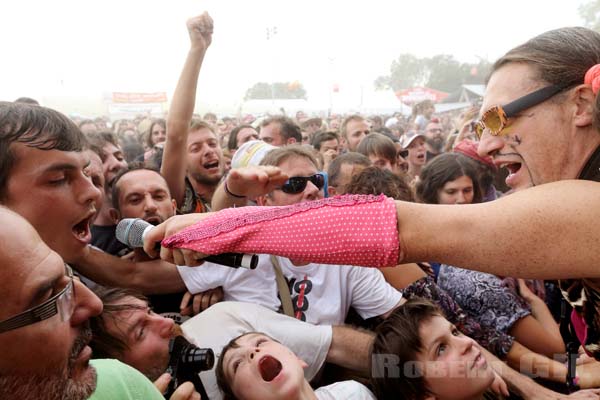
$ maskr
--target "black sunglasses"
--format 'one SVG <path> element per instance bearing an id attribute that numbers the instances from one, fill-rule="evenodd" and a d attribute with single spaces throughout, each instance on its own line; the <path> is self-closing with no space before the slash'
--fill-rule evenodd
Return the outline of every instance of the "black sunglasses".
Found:
<path id="1" fill-rule="evenodd" d="M 320 190 L 324 187 L 325 183 L 325 178 L 323 174 L 318 173 L 311 176 L 303 177 L 300 176 L 296 177 L 290 177 L 282 186 L 278 188 L 285 193 L 290 194 L 296 194 L 300 193 L 305 190 L 305 189 L 309 180 L 311 182 Z"/>
<path id="2" fill-rule="evenodd" d="M 406 158 L 408 155 L 409 151 L 407 150 L 402 150 L 397 152 L 397 156 L 399 156 L 403 158 Z"/>

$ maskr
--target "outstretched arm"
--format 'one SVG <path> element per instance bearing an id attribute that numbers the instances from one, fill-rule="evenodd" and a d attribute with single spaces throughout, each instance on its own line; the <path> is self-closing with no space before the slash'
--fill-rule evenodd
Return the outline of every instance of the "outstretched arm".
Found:
<path id="1" fill-rule="evenodd" d="M 594 278 L 600 277 L 600 254 L 597 250 L 600 246 L 600 184 L 587 181 L 560 181 L 518 192 L 489 203 L 460 206 L 428 205 L 397 202 L 397 214 L 402 258 L 404 262 L 427 260 L 434 260 L 461 267 L 504 276 L 544 279 L 577 278 L 585 277 Z"/>
<path id="2" fill-rule="evenodd" d="M 100 285 L 130 288 L 138 290 L 146 294 L 154 294 L 175 293 L 185 291 L 186 287 L 175 265 L 159 259 L 148 261 L 132 261 L 120 258 L 98 250 L 91 248 L 88 254 L 77 262 L 75 266 L 76 270 Z"/>
<path id="3" fill-rule="evenodd" d="M 316 238 L 316 233 L 326 233 L 328 240 L 321 240 L 318 246 L 305 246 L 299 260 L 337 264 L 369 265 L 379 267 L 430 260 L 504 276 L 544 279 L 586 278 L 600 278 L 600 254 L 597 250 L 600 246 L 600 184 L 586 181 L 560 181 L 525 190 L 489 203 L 457 206 L 434 205 L 397 202 L 390 209 L 388 201 L 367 202 L 365 214 L 377 219 L 376 224 L 356 214 L 365 204 L 361 201 L 341 207 L 335 205 L 357 196 L 326 199 L 318 201 L 323 207 L 286 215 L 263 223 L 243 224 L 216 236 L 212 235 L 228 222 L 234 220 L 240 221 L 243 213 L 273 214 L 272 207 L 264 207 L 260 210 L 230 209 L 211 215 L 192 215 L 172 218 L 151 231 L 145 242 L 145 250 L 154 255 L 154 243 L 197 223 L 181 235 L 176 235 L 169 239 L 171 248 L 161 249 L 161 257 L 186 265 L 197 265 L 204 248 L 208 252 L 211 247 L 219 247 L 231 252 L 265 252 L 287 257 L 299 248 L 291 231 L 289 241 L 282 236 L 275 249 L 263 247 L 272 243 L 265 239 L 275 227 L 297 226 L 289 223 L 310 222 L 311 237 Z M 186 239 L 190 231 L 205 236 L 200 240 Z M 283 212 L 305 206 L 296 205 L 287 207 L 277 207 Z M 345 251 L 337 253 L 329 250 L 342 244 Z M 369 222 L 367 228 L 359 225 L 365 221 Z M 253 235 L 240 234 L 251 229 Z M 389 222 L 397 224 L 396 228 L 387 226 Z M 346 245 L 346 239 L 352 239 L 352 245 Z M 327 261 L 318 261 L 325 253 Z M 371 251 L 372 257 L 367 257 L 365 250 Z M 253 215 L 254 220 L 260 219 L 260 215 Z"/>
<path id="4" fill-rule="evenodd" d="M 187 21 L 187 27 L 191 41 L 191 45 L 171 103 L 167 121 L 167 136 L 163 154 L 163 160 L 161 168 L 161 173 L 166 180 L 171 192 L 172 198 L 176 199 L 177 205 L 183 204 L 185 190 L 186 160 L 186 147 L 189 128 L 195 104 L 198 77 L 205 54 L 212 41 L 213 25 L 212 19 L 206 12 L 201 15 Z"/>

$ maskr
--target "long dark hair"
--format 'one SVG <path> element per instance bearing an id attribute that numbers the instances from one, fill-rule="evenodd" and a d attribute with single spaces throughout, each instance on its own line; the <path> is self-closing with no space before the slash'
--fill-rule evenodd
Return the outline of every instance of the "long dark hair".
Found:
<path id="1" fill-rule="evenodd" d="M 463 176 L 469 177 L 473 183 L 474 194 L 472 203 L 478 203 L 482 201 L 482 192 L 479 185 L 477 167 L 474 161 L 461 154 L 455 153 L 446 153 L 436 157 L 427 164 L 422 170 L 419 181 L 416 187 L 416 193 L 420 202 L 432 204 L 438 204 L 438 193 L 444 186 L 448 182 L 453 181 Z"/>

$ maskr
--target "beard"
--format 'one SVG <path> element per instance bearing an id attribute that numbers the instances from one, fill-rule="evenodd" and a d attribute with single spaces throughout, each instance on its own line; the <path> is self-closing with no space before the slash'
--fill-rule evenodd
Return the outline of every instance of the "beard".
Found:
<path id="1" fill-rule="evenodd" d="M 435 137 L 431 139 L 427 138 L 426 142 L 431 148 L 431 149 L 437 152 L 441 152 L 443 148 L 445 142 L 444 138 L 440 137 Z"/>
<path id="2" fill-rule="evenodd" d="M 51 400 L 83 400 L 89 398 L 94 391 L 96 386 L 96 374 L 92 367 L 92 379 L 87 382 L 75 382 L 65 376 L 54 375 L 52 376 L 32 374 L 24 375 L 9 375 L 0 377 L 0 398 Z"/>
<path id="3" fill-rule="evenodd" d="M 160 355 L 155 355 L 154 361 L 153 365 L 147 365 L 144 369 L 139 371 L 144 375 L 150 380 L 154 382 L 163 374 L 166 372 L 169 365 L 171 355 L 168 351 L 164 354 Z M 177 336 L 183 336 L 183 332 L 178 324 L 174 324 L 171 330 L 171 338 L 175 338 Z"/>
<path id="4" fill-rule="evenodd" d="M 217 185 L 220 181 L 223 175 L 223 168 L 221 165 L 219 168 L 219 173 L 215 175 L 210 175 L 200 172 L 196 172 L 190 173 L 191 176 L 197 183 L 205 185 Z"/>
<path id="5" fill-rule="evenodd" d="M 72 372 L 75 366 L 75 362 L 82 349 L 87 345 L 91 337 L 91 331 L 88 324 L 84 327 L 72 346 L 66 367 L 62 366 L 49 366 L 45 369 L 46 373 L 38 374 L 29 374 L 25 373 L 9 374 L 0 376 L 0 398 L 51 400 L 83 400 L 89 398 L 96 388 L 97 379 L 95 370 L 91 365 L 87 366 L 88 370 L 78 380 L 72 379 Z"/>

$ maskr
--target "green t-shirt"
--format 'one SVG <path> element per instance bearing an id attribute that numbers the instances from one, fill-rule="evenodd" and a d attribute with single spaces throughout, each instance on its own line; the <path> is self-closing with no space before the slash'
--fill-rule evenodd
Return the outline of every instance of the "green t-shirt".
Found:
<path id="1" fill-rule="evenodd" d="M 164 400 L 164 398 L 152 382 L 137 370 L 114 359 L 98 359 L 90 361 L 96 370 L 97 376 L 97 384 L 96 389 L 89 399 L 90 400 Z"/>

